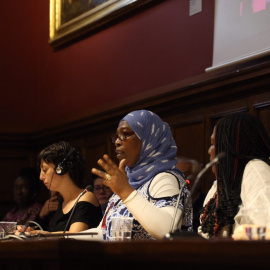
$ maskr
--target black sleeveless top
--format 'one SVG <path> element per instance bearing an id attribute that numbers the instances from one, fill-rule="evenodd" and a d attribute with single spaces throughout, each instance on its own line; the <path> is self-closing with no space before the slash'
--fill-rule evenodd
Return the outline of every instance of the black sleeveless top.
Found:
<path id="1" fill-rule="evenodd" d="M 102 211 L 100 206 L 97 207 L 90 203 L 85 201 L 81 201 L 77 203 L 77 204 L 72 217 L 67 228 L 67 232 L 72 224 L 76 222 L 82 222 L 88 224 L 89 228 L 94 228 L 98 226 L 102 218 Z M 68 213 L 64 214 L 62 210 L 63 199 L 61 198 L 59 202 L 59 205 L 57 210 L 52 220 L 48 229 L 49 233 L 50 232 L 64 231 L 68 220 L 70 216 L 73 209 L 73 207 Z"/>

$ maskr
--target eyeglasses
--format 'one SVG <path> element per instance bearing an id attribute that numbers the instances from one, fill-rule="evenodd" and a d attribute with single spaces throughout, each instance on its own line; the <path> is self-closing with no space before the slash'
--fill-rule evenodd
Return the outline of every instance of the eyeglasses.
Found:
<path id="1" fill-rule="evenodd" d="M 108 187 L 104 185 L 102 186 L 94 186 L 94 192 L 100 192 L 102 189 L 104 192 L 108 192 L 112 190 Z"/>
<path id="2" fill-rule="evenodd" d="M 135 134 L 134 132 L 121 132 L 123 133 L 113 134 L 111 135 L 112 141 L 114 144 L 117 140 L 118 138 L 120 141 L 124 141 L 129 137 Z"/>

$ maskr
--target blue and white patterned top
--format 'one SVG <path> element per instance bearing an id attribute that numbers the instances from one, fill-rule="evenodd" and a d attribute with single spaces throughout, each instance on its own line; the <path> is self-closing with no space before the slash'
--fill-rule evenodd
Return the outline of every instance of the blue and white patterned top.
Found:
<path id="1" fill-rule="evenodd" d="M 133 217 L 133 216 L 126 207 L 122 200 L 121 200 L 117 194 L 113 194 L 108 203 L 106 214 L 104 227 L 102 230 L 103 236 L 103 240 L 110 241 L 112 236 L 111 233 L 111 221 L 113 217 Z M 137 191 L 139 195 L 145 198 L 150 202 L 154 204 L 156 207 L 161 208 L 171 206 L 175 207 L 178 199 L 178 194 L 172 197 L 154 198 L 150 196 L 149 191 L 150 184 L 152 183 L 152 179 L 138 188 Z M 140 224 L 134 217 L 133 224 L 132 235 L 132 239 L 141 240 L 145 240 L 149 239 L 154 241 L 156 239 L 148 233 Z M 186 207 L 185 213 L 182 225 L 183 226 L 187 227 L 189 231 L 192 231 L 192 209 L 191 205 L 188 207 Z M 177 209 L 183 210 L 183 201 L 185 205 L 185 203 L 189 194 L 189 190 L 185 187 L 182 192 L 180 202 Z M 180 175 L 174 174 L 178 179 L 182 179 Z M 183 185 L 183 181 L 181 185 Z"/>
<path id="2" fill-rule="evenodd" d="M 156 175 L 166 172 L 172 174 L 177 178 L 179 186 L 183 186 L 185 182 L 181 171 L 176 167 L 177 159 L 177 147 L 168 124 L 162 121 L 160 117 L 151 111 L 145 110 L 138 110 L 128 114 L 120 121 L 126 121 L 137 136 L 142 141 L 142 145 L 139 157 L 135 165 L 131 167 L 126 167 L 126 172 L 129 183 L 139 194 L 141 196 L 159 208 L 170 206 L 176 206 L 178 196 L 178 192 L 173 196 L 170 197 L 156 198 L 151 197 L 149 193 L 149 188 L 151 183 Z M 102 226 L 104 240 L 110 240 L 111 222 L 112 217 L 118 217 L 122 216 L 129 217 L 133 217 L 120 198 L 115 194 L 113 194 L 108 203 L 107 211 L 105 213 Z M 154 239 L 139 223 L 134 217 L 132 239 Z M 186 209 L 184 217 L 183 224 L 188 230 L 192 230 L 192 207 L 189 205 Z M 189 193 L 187 187 L 184 187 L 178 208 L 182 210 L 185 201 Z"/>

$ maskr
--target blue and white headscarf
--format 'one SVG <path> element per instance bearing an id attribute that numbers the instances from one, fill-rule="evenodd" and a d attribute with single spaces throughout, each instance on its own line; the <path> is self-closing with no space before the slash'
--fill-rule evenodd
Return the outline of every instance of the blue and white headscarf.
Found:
<path id="1" fill-rule="evenodd" d="M 176 171 L 179 175 L 179 171 L 176 166 L 177 160 L 176 156 L 177 154 L 177 147 L 172 135 L 169 125 L 161 120 L 155 113 L 145 110 L 140 110 L 138 111 L 134 111 L 126 115 L 121 121 L 126 121 L 138 137 L 142 142 L 142 146 L 139 158 L 135 165 L 132 167 L 126 167 L 126 172 L 131 186 L 135 189 L 148 181 L 158 173 L 166 171 Z"/>

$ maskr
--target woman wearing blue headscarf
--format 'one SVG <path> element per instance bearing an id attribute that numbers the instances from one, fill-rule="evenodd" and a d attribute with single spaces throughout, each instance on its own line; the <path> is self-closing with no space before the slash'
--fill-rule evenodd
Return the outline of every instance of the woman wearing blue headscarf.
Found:
<path id="1" fill-rule="evenodd" d="M 184 186 L 185 181 L 181 173 L 176 166 L 176 161 L 177 147 L 171 133 L 169 125 L 161 120 L 155 113 L 145 110 L 140 110 L 129 113 L 120 121 L 116 134 L 112 136 L 112 140 L 115 144 L 117 157 L 120 161 L 119 168 L 106 154 L 97 163 L 107 172 L 105 173 L 93 167 L 92 172 L 104 178 L 104 184 L 111 188 L 114 193 L 110 199 L 103 219 L 100 225 L 102 230 L 103 240 L 110 240 L 111 221 L 113 217 L 134 217 L 132 235 L 132 239 L 162 239 L 164 235 L 170 231 L 175 210 L 179 191 Z M 182 226 L 192 231 L 192 208 L 190 204 L 185 211 Z M 177 213 L 177 220 L 180 216 L 189 192 L 185 185 L 182 191 Z"/>

